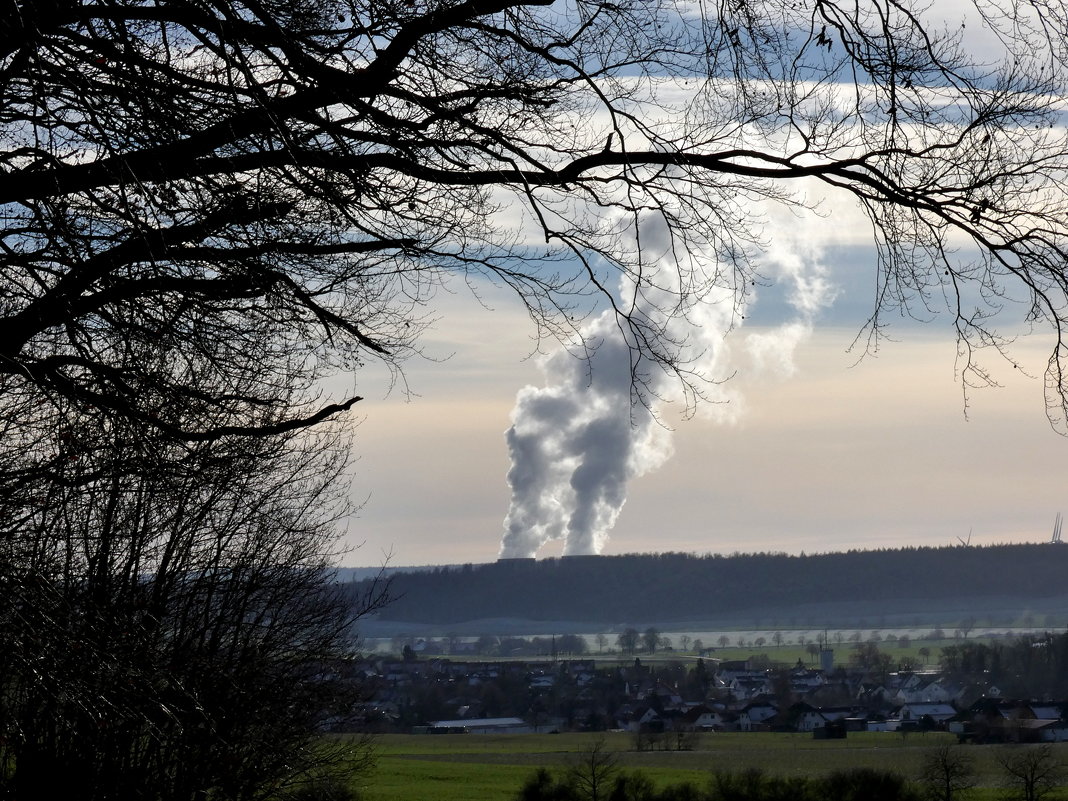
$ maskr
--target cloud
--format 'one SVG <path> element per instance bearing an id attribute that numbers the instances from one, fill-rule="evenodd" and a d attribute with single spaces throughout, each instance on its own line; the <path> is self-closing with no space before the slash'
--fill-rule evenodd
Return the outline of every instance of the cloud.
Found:
<path id="1" fill-rule="evenodd" d="M 546 381 L 542 387 L 526 386 L 518 392 L 506 440 L 512 465 L 507 477 L 512 493 L 500 550 L 501 557 L 532 557 L 550 541 L 564 540 L 564 554 L 600 554 L 626 501 L 629 482 L 662 466 L 673 453 L 671 432 L 661 421 L 665 409 L 684 400 L 684 389 L 677 375 L 646 359 L 633 348 L 628 332 L 612 310 L 606 310 L 582 326 L 581 335 L 590 350 L 583 360 L 563 347 L 541 362 Z M 649 220 L 636 237 L 649 252 L 640 286 L 621 280 L 620 297 L 634 299 L 626 311 L 659 335 L 678 364 L 712 383 L 704 384 L 706 413 L 725 421 L 736 418 L 742 405 L 726 384 L 715 383 L 729 374 L 732 360 L 723 338 L 745 315 L 732 288 L 717 286 L 703 298 L 687 296 L 681 287 L 695 265 L 676 262 L 668 231 Z M 813 319 L 834 297 L 807 214 L 768 217 L 774 242 L 760 259 L 764 272 L 787 284 L 795 317 L 777 328 L 750 336 L 745 344 L 753 367 L 791 375 L 795 348 L 810 335 Z"/>

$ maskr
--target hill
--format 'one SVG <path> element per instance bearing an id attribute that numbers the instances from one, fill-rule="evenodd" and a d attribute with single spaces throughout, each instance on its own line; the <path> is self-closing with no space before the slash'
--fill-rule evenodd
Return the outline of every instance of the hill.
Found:
<path id="1" fill-rule="evenodd" d="M 969 617 L 984 625 L 1008 625 L 1030 615 L 1036 625 L 1063 627 L 1068 619 L 1068 547 L 1057 543 L 977 547 L 910 548 L 803 555 L 764 553 L 725 556 L 675 553 L 523 560 L 393 573 L 392 601 L 364 631 L 414 624 L 480 632 L 499 627 L 491 621 L 507 619 L 509 631 L 602 628 L 630 624 L 800 627 L 944 624 Z"/>

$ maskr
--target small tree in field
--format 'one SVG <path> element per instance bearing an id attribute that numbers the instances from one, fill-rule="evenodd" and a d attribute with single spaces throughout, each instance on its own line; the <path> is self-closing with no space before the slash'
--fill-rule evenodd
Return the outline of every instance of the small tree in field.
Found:
<path id="1" fill-rule="evenodd" d="M 1005 783 L 1012 798 L 1022 801 L 1042 801 L 1057 792 L 1064 774 L 1064 767 L 1049 744 L 1034 746 L 1008 746 L 998 754 L 997 760 L 1002 769 Z"/>
<path id="2" fill-rule="evenodd" d="M 973 757 L 957 747 L 942 745 L 928 751 L 924 756 L 919 779 L 925 801 L 958 801 L 966 796 L 976 783 L 976 774 Z"/>
<path id="3" fill-rule="evenodd" d="M 587 747 L 580 750 L 567 769 L 566 775 L 568 783 L 575 788 L 577 798 L 581 801 L 604 801 L 608 796 L 615 778 L 620 772 L 619 758 L 615 752 L 609 750 L 603 737 Z"/>

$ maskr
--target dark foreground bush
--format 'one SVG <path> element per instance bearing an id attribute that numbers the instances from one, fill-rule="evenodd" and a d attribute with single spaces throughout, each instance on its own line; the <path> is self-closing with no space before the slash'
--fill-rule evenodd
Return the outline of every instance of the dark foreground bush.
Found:
<path id="1" fill-rule="evenodd" d="M 577 795 L 575 787 L 565 778 L 556 779 L 548 769 L 541 767 L 527 778 L 516 797 L 516 801 L 577 801 Z"/>
<path id="2" fill-rule="evenodd" d="M 919 796 L 901 775 L 894 772 L 869 768 L 857 768 L 833 772 L 819 782 L 821 786 L 820 797 L 823 801 L 918 801 Z"/>
<path id="3" fill-rule="evenodd" d="M 649 777 L 640 771 L 619 772 L 613 779 L 610 790 L 593 797 L 576 782 L 572 773 L 556 778 L 547 768 L 540 768 L 526 780 L 514 801 L 919 801 L 919 795 L 902 776 L 894 772 L 865 768 L 836 771 L 821 779 L 774 776 L 756 768 L 733 772 L 718 772 L 713 775 L 706 790 L 686 781 L 657 790 Z"/>
<path id="4" fill-rule="evenodd" d="M 359 793 L 341 778 L 333 776 L 325 776 L 312 779 L 292 789 L 284 795 L 284 801 L 359 801 Z"/>
<path id="5" fill-rule="evenodd" d="M 756 767 L 737 772 L 718 772 L 713 775 L 708 795 L 709 801 L 820 801 L 816 784 L 805 777 L 787 777 L 771 776 Z"/>

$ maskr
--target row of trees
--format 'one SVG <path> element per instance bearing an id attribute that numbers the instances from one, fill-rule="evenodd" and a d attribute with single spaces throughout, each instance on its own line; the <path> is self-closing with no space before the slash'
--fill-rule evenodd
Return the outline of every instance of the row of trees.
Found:
<path id="1" fill-rule="evenodd" d="M 955 678 L 968 679 L 996 685 L 1006 696 L 1068 698 L 1068 633 L 1048 633 L 1027 635 L 1007 641 L 987 642 L 967 642 L 942 648 L 941 660 L 944 671 Z"/>
<path id="2" fill-rule="evenodd" d="M 582 655 L 590 650 L 586 639 L 580 635 L 567 634 L 527 638 L 511 636 L 481 635 L 474 643 L 475 653 L 485 656 Z M 858 631 L 847 636 L 839 630 L 826 640 L 822 636 L 814 640 L 802 635 L 795 640 L 813 660 L 817 660 L 822 649 L 830 646 L 831 638 L 837 646 L 848 642 L 853 651 L 861 654 L 878 649 L 879 645 L 908 649 L 913 645 L 909 635 L 871 633 L 867 639 Z M 616 635 L 614 645 L 622 654 L 654 653 L 658 650 L 673 650 L 676 642 L 653 626 L 640 630 L 628 626 Z M 777 649 L 795 642 L 776 630 L 770 637 L 758 636 L 748 639 L 742 634 L 734 640 L 725 633 L 714 640 L 719 647 L 758 648 L 771 644 Z M 428 653 L 460 653 L 459 637 L 451 636 L 444 641 L 424 640 L 424 648 Z M 704 640 L 683 634 L 678 637 L 678 648 L 685 653 L 700 653 L 705 649 Z M 611 643 L 607 634 L 599 633 L 593 637 L 599 654 Z M 392 644 L 395 651 L 414 644 L 414 638 L 394 637 Z M 932 654 L 931 648 L 923 644 L 916 651 L 926 665 Z M 923 639 L 945 640 L 945 632 L 939 628 L 930 631 Z M 971 628 L 958 628 L 957 639 L 966 637 Z"/>
<path id="3" fill-rule="evenodd" d="M 651 655 L 661 648 L 670 648 L 672 644 L 670 639 L 663 635 L 654 627 L 649 627 L 641 632 L 632 627 L 627 627 L 616 636 L 616 645 L 622 654 L 635 654 L 640 650 Z"/>
<path id="4" fill-rule="evenodd" d="M 607 749 L 601 740 L 579 753 L 565 769 L 555 774 L 543 767 L 532 773 L 515 797 L 516 801 L 962 801 L 976 786 L 977 775 L 972 756 L 959 746 L 939 746 L 928 750 L 922 758 L 919 775 L 911 779 L 891 770 L 864 768 L 840 769 L 818 779 L 802 776 L 782 777 L 759 769 L 714 772 L 706 787 L 685 783 L 658 787 L 641 771 L 625 771 L 617 754 Z M 1041 801 L 1056 792 L 1065 771 L 1049 745 L 1003 748 L 996 757 L 1009 798 L 1021 801 Z"/>
<path id="5" fill-rule="evenodd" d="M 888 628 L 886 615 L 896 615 L 911 628 L 929 627 L 932 638 L 968 637 L 981 620 L 1008 628 L 1036 618 L 1026 609 L 1057 606 L 1050 593 L 1068 566 L 1068 549 L 1042 544 L 1015 544 L 979 548 L 909 548 L 802 556 L 775 554 L 692 555 L 679 553 L 602 556 L 596 559 L 548 559 L 529 562 L 502 562 L 394 574 L 399 599 L 384 612 L 384 619 L 438 624 L 443 627 L 484 617 L 484 598 L 494 597 L 501 615 L 545 622 L 580 619 L 601 627 L 624 621 L 749 620 L 755 628 L 786 629 L 791 617 L 803 622 L 790 628 L 837 630 L 845 641 L 868 620 L 874 628 Z M 986 606 L 997 611 L 957 618 L 960 598 L 975 598 L 975 608 Z M 971 576 L 996 572 L 1004 579 L 998 583 L 976 583 Z M 909 592 L 883 578 L 888 575 L 909 575 Z M 819 603 L 819 613 L 800 614 L 798 608 Z M 916 613 L 914 598 L 926 598 L 926 612 Z M 938 625 L 947 620 L 960 621 L 942 631 Z M 1058 623 L 1061 617 L 1040 616 Z M 1006 594 L 1015 600 L 1006 606 Z"/>

